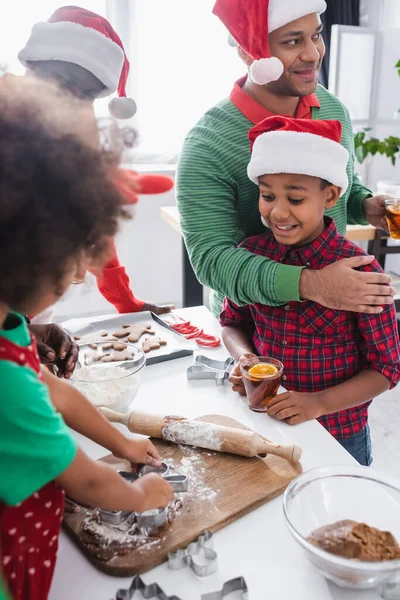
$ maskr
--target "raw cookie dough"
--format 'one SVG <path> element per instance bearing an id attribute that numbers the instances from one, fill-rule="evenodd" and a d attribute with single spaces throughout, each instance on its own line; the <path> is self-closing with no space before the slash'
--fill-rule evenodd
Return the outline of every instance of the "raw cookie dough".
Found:
<path id="1" fill-rule="evenodd" d="M 145 325 L 141 324 L 134 325 L 123 325 L 121 329 L 112 334 L 117 338 L 123 338 L 127 337 L 127 341 L 134 343 L 138 341 L 140 337 L 144 334 L 150 334 L 154 336 L 155 332 L 150 324 Z"/>
<path id="2" fill-rule="evenodd" d="M 81 526 L 81 538 L 83 542 L 94 556 L 105 563 L 116 556 L 123 556 L 142 546 L 149 544 L 162 538 L 168 527 L 175 520 L 184 505 L 181 498 L 177 497 L 169 504 L 167 514 L 167 524 L 162 528 L 147 530 L 140 529 L 135 521 L 130 524 L 122 524 L 114 527 L 101 522 L 97 509 L 93 509 L 89 511 Z"/>
<path id="3" fill-rule="evenodd" d="M 88 345 L 92 347 L 95 343 L 108 342 L 118 342 L 118 339 L 104 330 L 100 330 L 93 333 L 87 334 L 80 336 L 74 336 L 75 342 L 76 340 L 79 346 Z"/>
<path id="4" fill-rule="evenodd" d="M 156 350 L 160 348 L 160 347 L 166 345 L 167 343 L 166 341 L 161 339 L 162 338 L 156 338 L 152 339 L 147 339 L 142 342 L 142 348 L 143 352 L 147 353 L 151 351 L 152 350 Z"/>
<path id="5" fill-rule="evenodd" d="M 400 559 L 400 547 L 394 537 L 390 532 L 382 531 L 376 528 L 371 527 L 366 524 L 350 520 L 343 520 L 322 527 L 313 531 L 307 539 L 312 544 L 323 550 L 344 558 L 370 562 L 387 561 L 396 559 Z"/>

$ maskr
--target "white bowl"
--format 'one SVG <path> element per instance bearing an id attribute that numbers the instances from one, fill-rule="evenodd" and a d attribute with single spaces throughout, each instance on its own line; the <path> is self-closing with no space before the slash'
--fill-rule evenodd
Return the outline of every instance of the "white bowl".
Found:
<path id="1" fill-rule="evenodd" d="M 302 547 L 311 563 L 328 579 L 343 587 L 358 589 L 375 588 L 385 583 L 389 585 L 400 578 L 400 560 L 373 562 L 363 562 L 334 555 L 311 544 L 307 538 L 313 531 L 323 526 L 347 519 L 362 522 L 385 531 L 391 532 L 400 544 L 400 481 L 367 467 L 355 467 L 335 466 L 313 469 L 297 477 L 286 489 L 283 500 L 285 520 L 290 532 L 298 544 Z"/>
<path id="2" fill-rule="evenodd" d="M 125 362 L 111 363 L 102 363 L 94 362 L 87 366 L 77 368 L 70 381 L 83 394 L 97 407 L 105 407 L 122 412 L 126 410 L 134 399 L 140 386 L 141 378 L 146 362 L 146 357 L 143 351 L 135 347 L 133 356 L 131 360 Z"/>

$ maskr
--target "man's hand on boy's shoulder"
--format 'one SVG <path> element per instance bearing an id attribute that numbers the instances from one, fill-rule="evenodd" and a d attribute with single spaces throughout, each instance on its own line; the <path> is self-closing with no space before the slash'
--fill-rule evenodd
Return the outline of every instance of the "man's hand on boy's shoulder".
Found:
<path id="1" fill-rule="evenodd" d="M 374 256 L 357 256 L 338 261 L 327 266 L 320 270 L 303 269 L 300 277 L 299 294 L 302 299 L 314 301 L 328 308 L 362 313 L 377 314 L 383 311 L 382 305 L 394 303 L 395 288 L 390 287 L 391 277 L 385 273 L 356 271 L 356 269 L 369 264 L 374 260 Z"/>
<path id="2" fill-rule="evenodd" d="M 29 327 L 36 340 L 40 360 L 42 364 L 56 366 L 57 368 L 57 376 L 69 379 L 73 373 L 78 360 L 79 348 L 75 341 L 69 336 L 65 330 L 58 325 L 53 323 L 53 324 L 40 325 L 30 324 Z"/>
<path id="3" fill-rule="evenodd" d="M 319 392 L 311 393 L 305 393 L 290 391 L 285 391 L 274 398 L 268 405 L 267 411 L 268 415 L 277 419 L 286 421 L 289 425 L 296 425 L 305 421 L 315 419 L 321 417 L 324 413 L 322 402 L 322 397 Z"/>

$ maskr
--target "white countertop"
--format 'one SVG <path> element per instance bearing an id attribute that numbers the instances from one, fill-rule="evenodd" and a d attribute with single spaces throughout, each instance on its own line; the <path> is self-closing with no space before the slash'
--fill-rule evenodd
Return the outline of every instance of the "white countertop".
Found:
<path id="1" fill-rule="evenodd" d="M 197 578 L 189 568 L 179 571 L 170 571 L 165 563 L 142 576 L 146 584 L 157 581 L 167 595 L 175 594 L 182 600 L 200 600 L 201 594 L 221 589 L 224 581 L 243 575 L 249 587 L 249 600 L 376 600 L 381 597 L 374 591 L 353 592 L 328 583 L 307 561 L 301 549 L 291 537 L 285 526 L 282 508 L 282 497 L 278 497 L 215 534 L 214 547 L 218 554 L 218 572 L 208 578 Z M 250 411 L 242 398 L 231 390 L 229 383 L 220 388 L 212 381 L 187 381 L 186 369 L 194 360 L 190 357 L 146 367 L 140 389 L 131 408 L 161 413 L 174 413 L 193 418 L 203 414 L 216 413 L 230 416 L 277 443 L 296 443 L 303 448 L 302 466 L 304 470 L 323 465 L 341 464 L 354 465 L 354 459 L 315 420 L 293 427 L 276 421 L 265 415 Z M 62 532 L 57 564 L 49 600 L 113 600 L 118 589 L 129 587 L 132 578 L 115 578 L 103 574 L 93 567 L 68 538 Z M 207 333 L 219 333 L 218 323 L 205 307 L 177 310 L 194 324 L 202 326 Z M 103 448 L 76 434 L 80 446 L 94 459 L 108 453 Z M 199 352 L 218 359 L 226 359 L 226 350 L 222 347 L 217 349 L 203 349 Z M 239 596 L 232 594 L 228 600 L 234 600 Z"/>

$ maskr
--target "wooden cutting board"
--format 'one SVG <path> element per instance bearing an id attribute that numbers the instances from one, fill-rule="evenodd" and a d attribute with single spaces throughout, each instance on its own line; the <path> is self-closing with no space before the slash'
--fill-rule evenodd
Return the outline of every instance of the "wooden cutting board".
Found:
<path id="1" fill-rule="evenodd" d="M 155 567 L 167 559 L 167 554 L 185 547 L 206 530 L 215 532 L 279 495 L 285 490 L 290 481 L 303 471 L 299 462 L 292 464 L 282 458 L 270 455 L 265 458 L 245 458 L 230 454 L 216 453 L 197 448 L 177 446 L 154 438 L 153 442 L 158 449 L 162 458 L 167 459 L 171 467 L 182 472 L 186 471 L 189 477 L 189 492 L 182 495 L 184 499 L 183 509 L 157 544 L 149 544 L 133 550 L 127 555 L 114 557 L 106 563 L 95 557 L 81 539 L 81 524 L 86 515 L 85 508 L 78 513 L 64 515 L 64 528 L 91 562 L 101 571 L 114 576 L 130 576 L 143 573 Z M 233 419 L 219 415 L 207 415 L 196 419 L 203 421 L 243 429 L 249 429 Z M 128 462 L 110 455 L 101 459 L 117 469 L 131 470 Z"/>

